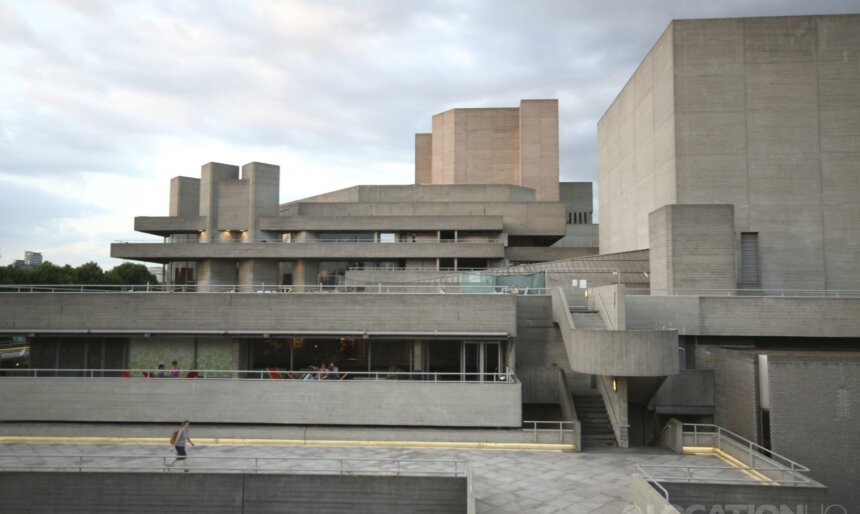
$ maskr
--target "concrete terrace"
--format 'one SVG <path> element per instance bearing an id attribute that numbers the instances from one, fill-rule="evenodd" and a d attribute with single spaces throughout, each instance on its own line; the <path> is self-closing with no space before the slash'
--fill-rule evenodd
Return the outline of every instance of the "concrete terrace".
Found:
<path id="1" fill-rule="evenodd" d="M 410 460 L 455 460 L 471 462 L 477 513 L 527 512 L 548 513 L 620 513 L 629 505 L 631 475 L 636 464 L 700 466 L 725 466 L 723 462 L 712 456 L 684 456 L 658 449 L 613 450 L 576 453 L 553 451 L 469 450 L 439 448 L 345 447 L 323 447 L 263 445 L 247 446 L 206 444 L 206 437 L 195 438 L 199 446 L 190 449 L 189 467 L 194 473 L 195 457 L 198 465 L 211 465 L 218 460 L 207 459 L 206 463 L 199 457 L 216 458 L 252 458 L 257 457 Z M 51 465 L 46 456 L 71 455 L 130 456 L 125 458 L 100 460 L 99 465 L 115 466 L 117 470 L 134 466 L 140 456 L 173 457 L 166 440 L 160 444 L 0 444 L 0 454 L 24 455 L 16 458 L 0 457 L 0 467 L 32 467 L 36 469 Z M 713 470 L 727 478 L 746 479 L 741 470 Z M 204 436 L 205 432 L 200 426 L 199 435 Z"/>

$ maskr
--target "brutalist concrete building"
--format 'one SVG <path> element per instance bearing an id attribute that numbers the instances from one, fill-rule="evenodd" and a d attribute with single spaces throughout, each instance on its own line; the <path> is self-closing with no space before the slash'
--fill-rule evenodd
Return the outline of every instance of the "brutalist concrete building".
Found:
<path id="1" fill-rule="evenodd" d="M 856 472 L 845 457 L 860 451 L 856 414 L 860 403 L 860 15 L 672 21 L 598 124 L 600 226 L 595 225 L 590 184 L 559 182 L 557 101 L 524 99 L 516 108 L 453 110 L 433 116 L 432 133 L 415 135 L 415 185 L 363 185 L 279 204 L 280 169 L 271 164 L 205 164 L 199 178 L 177 177 L 171 182 L 169 216 L 135 218 L 135 229 L 162 239 L 113 244 L 111 256 L 163 265 L 167 282 L 163 287 L 118 291 L 40 291 L 32 288 L 0 293 L 0 333 L 29 337 L 33 373 L 1 379 L 2 421 L 169 421 L 185 417 L 199 422 L 370 427 L 467 428 L 496 431 L 491 437 L 561 443 L 578 450 L 596 445 L 645 446 L 665 440 L 668 428 L 686 423 L 713 423 L 812 469 L 810 475 L 829 487 L 829 501 L 860 509 Z M 146 380 L 159 363 L 180 362 L 182 380 Z M 520 434 L 524 421 L 558 423 L 557 431 Z"/>

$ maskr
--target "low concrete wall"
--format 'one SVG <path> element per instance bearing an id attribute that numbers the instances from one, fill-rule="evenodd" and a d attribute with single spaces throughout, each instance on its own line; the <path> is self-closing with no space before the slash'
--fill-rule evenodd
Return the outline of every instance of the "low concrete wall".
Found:
<path id="1" fill-rule="evenodd" d="M 631 503 L 640 509 L 638 512 L 648 513 L 673 514 L 681 514 L 678 510 L 668 502 L 661 492 L 660 492 L 639 474 L 633 474 L 631 478 Z"/>
<path id="2" fill-rule="evenodd" d="M 681 510 L 692 509 L 688 512 L 732 512 L 731 508 L 743 508 L 742 512 L 798 512 L 816 514 L 828 511 L 822 510 L 828 506 L 826 500 L 827 490 L 824 486 L 812 487 L 776 486 L 760 485 L 700 483 L 682 483 L 660 482 L 668 490 L 670 502 Z M 835 512 L 843 512 L 837 508 Z M 784 506 L 782 511 L 779 506 Z"/>
<path id="3" fill-rule="evenodd" d="M 282 332 L 308 330 L 346 332 L 498 332 L 516 336 L 516 297 L 509 295 L 346 294 L 326 294 L 136 293 L 0 293 L 0 331 L 106 331 L 164 333 L 175 331 L 186 333 L 220 331 L 243 331 Z"/>
<path id="4" fill-rule="evenodd" d="M 461 477 L 428 477 L 248 474 L 84 472 L 0 472 L 0 512 L 87 514 L 96 512 L 178 514 L 197 512 L 232 514 L 271 514 L 284 512 L 439 513 L 467 513 L 467 480 Z"/>
<path id="5" fill-rule="evenodd" d="M 189 379 L 91 378 L 42 378 L 0 377 L 0 421 L 174 422 L 185 419 L 203 423 L 230 423 L 482 427 L 520 427 L 522 422 L 522 399 L 520 383 L 446 383 L 442 382 L 349 380 L 339 381 Z"/>
<path id="6" fill-rule="evenodd" d="M 630 430 L 627 391 L 627 382 L 625 378 L 621 377 L 615 378 L 617 390 L 613 391 L 612 382 L 613 378 L 606 376 L 597 376 L 597 388 L 601 395 L 615 435 L 616 441 L 619 447 L 624 448 L 629 447 L 630 441 L 629 428 Z"/>
<path id="7" fill-rule="evenodd" d="M 648 296 L 636 295 L 626 297 L 628 320 L 628 328 L 637 330 L 676 329 L 683 335 L 813 337 L 817 338 L 840 337 L 856 337 L 860 332 L 860 298 L 831 298 L 715 296 Z"/>
<path id="8" fill-rule="evenodd" d="M 656 439 L 655 445 L 661 447 L 666 448 L 678 454 L 684 454 L 683 445 L 684 447 L 683 423 L 676 419 L 670 419 L 667 423 Z"/>
<path id="9" fill-rule="evenodd" d="M 677 336 L 676 331 L 638 331 L 578 330 L 574 328 L 565 297 L 561 289 L 555 288 L 552 292 L 553 319 L 558 325 L 564 340 L 572 370 L 576 372 L 612 376 L 664 376 L 678 373 Z"/>

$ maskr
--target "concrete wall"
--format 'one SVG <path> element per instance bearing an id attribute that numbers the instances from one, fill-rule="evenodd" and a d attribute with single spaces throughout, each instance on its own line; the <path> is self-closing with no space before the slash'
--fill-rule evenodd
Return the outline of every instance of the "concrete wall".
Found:
<path id="1" fill-rule="evenodd" d="M 201 183 L 200 179 L 188 177 L 174 177 L 170 183 L 169 217 L 195 217 L 199 216 L 200 195 L 200 189 Z"/>
<path id="2" fill-rule="evenodd" d="M 281 205 L 281 215 L 294 215 L 303 206 L 309 203 L 374 203 L 397 202 L 403 203 L 450 202 L 534 202 L 536 198 L 534 189 L 508 184 L 416 184 L 412 185 L 360 185 L 327 193 Z"/>
<path id="3" fill-rule="evenodd" d="M 134 231 L 150 233 L 164 236 L 164 235 L 184 233 L 197 233 L 206 228 L 206 219 L 197 215 L 195 211 L 195 215 L 180 217 L 135 217 L 134 222 Z"/>
<path id="4" fill-rule="evenodd" d="M 827 487 L 798 487 L 785 485 L 778 487 L 759 484 L 737 484 L 660 482 L 668 490 L 671 503 L 683 512 L 730 512 L 736 508 L 754 512 L 791 512 L 814 513 L 827 512 Z"/>
<path id="5" fill-rule="evenodd" d="M 550 235 L 563 236 L 565 232 L 564 205 L 560 202 L 504 201 L 452 201 L 410 202 L 387 201 L 352 203 L 304 203 L 298 207 L 299 215 L 332 216 L 426 216 L 454 215 L 459 216 L 502 216 L 504 221 L 504 231 L 512 235 Z"/>
<path id="6" fill-rule="evenodd" d="M 627 326 L 626 321 L 626 304 L 625 300 L 626 292 L 626 287 L 623 283 L 616 285 L 612 285 L 593 287 L 589 289 L 588 305 L 589 310 L 598 310 L 605 325 L 609 330 L 626 330 Z"/>
<path id="7" fill-rule="evenodd" d="M 687 412 L 698 413 L 712 412 L 714 405 L 714 370 L 688 369 L 680 371 L 677 375 L 668 376 L 652 399 L 650 404 L 660 413 L 675 413 L 682 414 Z"/>
<path id="8" fill-rule="evenodd" d="M 517 296 L 517 337 L 514 344 L 516 360 L 515 371 L 523 386 L 523 402 L 528 403 L 558 403 L 556 383 L 559 367 L 569 373 L 570 369 L 565 347 L 560 334 L 553 322 L 551 299 L 547 296 Z"/>
<path id="9" fill-rule="evenodd" d="M 466 230 L 499 231 L 503 229 L 503 220 L 501 215 L 483 216 L 381 216 L 283 216 L 262 218 L 260 225 L 263 230 L 282 231 L 372 231 L 395 230 L 413 230 L 417 231 L 430 230 Z"/>
<path id="10" fill-rule="evenodd" d="M 511 184 L 535 189 L 537 199 L 543 201 L 555 201 L 559 200 L 558 181 L 558 100 L 522 100 L 519 108 L 489 108 L 453 109 L 433 116 L 431 143 L 431 166 L 430 179 L 433 184 Z M 426 139 L 416 137 L 416 173 L 425 166 L 426 149 L 419 149 L 419 145 L 426 145 Z"/>
<path id="11" fill-rule="evenodd" d="M 830 491 L 829 502 L 844 505 L 848 512 L 860 512 L 860 490 L 856 487 L 860 480 L 860 474 L 850 455 L 857 455 L 860 450 L 860 433 L 857 429 L 858 413 L 860 409 L 860 361 L 857 357 L 809 355 L 801 353 L 768 355 L 768 377 L 770 389 L 770 409 L 771 443 L 773 450 L 801 463 L 811 469 L 810 476 L 828 486 Z"/>
<path id="12" fill-rule="evenodd" d="M 168 422 L 185 419 L 200 423 L 236 423 L 470 427 L 520 427 L 522 423 L 522 397 L 520 383 L 476 383 L 369 380 L 317 381 L 287 380 L 96 378 L 43 378 L 1 377 L 0 399 L 5 407 L 0 414 L 2 421 L 127 422 Z"/>
<path id="13" fill-rule="evenodd" d="M 711 350 L 713 357 L 714 396 L 714 423 L 753 441 L 759 442 L 759 422 L 757 384 L 757 358 L 755 354 L 713 347 Z"/>
<path id="14" fill-rule="evenodd" d="M 421 477 L 261 474 L 158 473 L 98 472 L 1 472 L 0 477 L 0 507 L 5 512 L 89 514 L 97 512 L 179 514 L 198 512 L 233 514 L 260 514 L 288 512 L 346 512 L 375 513 L 467 513 L 467 482 L 463 477 Z"/>
<path id="15" fill-rule="evenodd" d="M 676 331 L 580 330 L 574 328 L 563 292 L 557 288 L 552 291 L 553 311 L 553 319 L 558 325 L 566 347 L 571 369 L 576 372 L 600 375 L 637 377 L 648 376 L 664 376 L 678 373 L 677 342 L 677 335 Z"/>
<path id="16" fill-rule="evenodd" d="M 736 289 L 733 205 L 690 205 L 665 205 L 649 214 L 650 268 L 651 295 L 666 295 L 677 289 L 712 289 L 723 290 Z"/>
<path id="17" fill-rule="evenodd" d="M 676 329 L 683 335 L 812 337 L 810 338 L 856 337 L 860 332 L 860 298 L 749 297 L 732 296 L 726 297 L 704 296 L 689 296 L 667 297 L 628 295 L 626 299 L 628 327 L 637 330 Z"/>
<path id="18" fill-rule="evenodd" d="M 860 78 L 855 56 L 860 52 L 860 15 L 673 21 L 599 123 L 599 142 L 601 226 L 601 254 L 647 247 L 647 213 L 666 204 L 734 204 L 736 232 L 758 232 L 761 287 L 766 288 L 826 289 L 860 289 L 857 254 L 860 243 L 860 183 L 855 172 L 860 155 L 855 119 L 860 115 L 860 94 L 855 86 Z M 669 107 L 658 108 L 658 98 L 667 98 Z"/>
<path id="19" fill-rule="evenodd" d="M 630 495 L 631 503 L 637 507 L 643 512 L 658 512 L 662 514 L 680 514 L 680 512 L 653 486 L 640 475 L 635 472 L 631 477 L 631 491 Z"/>
<path id="20" fill-rule="evenodd" d="M 421 134 L 415 134 L 415 184 L 432 184 L 432 134 L 423 133 Z"/>
<path id="21" fill-rule="evenodd" d="M 598 124 L 599 199 L 601 232 L 600 237 L 600 253 L 604 254 L 648 248 L 648 214 L 663 205 L 676 203 L 676 153 L 673 32 L 671 25 L 661 36 L 601 119 Z"/>
<path id="22" fill-rule="evenodd" d="M 538 201 L 559 201 L 559 144 L 558 121 L 558 100 L 550 100 L 522 100 L 519 109 L 519 166 L 520 180 L 517 184 L 535 189 Z"/>
<path id="23" fill-rule="evenodd" d="M 0 293 L 0 332 L 7 331 L 133 331 L 153 333 L 201 331 L 251 331 L 272 332 L 302 330 L 345 332 L 499 332 L 516 336 L 516 297 L 509 295 L 320 294 L 138 293 L 112 293 L 24 294 Z"/>

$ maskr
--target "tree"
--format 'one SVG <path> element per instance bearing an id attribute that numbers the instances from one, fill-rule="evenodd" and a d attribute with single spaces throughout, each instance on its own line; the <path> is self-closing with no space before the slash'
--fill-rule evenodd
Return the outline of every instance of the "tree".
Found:
<path id="1" fill-rule="evenodd" d="M 74 274 L 77 284 L 105 284 L 105 276 L 104 272 L 98 264 L 94 262 L 88 262 L 74 269 Z"/>
<path id="2" fill-rule="evenodd" d="M 145 265 L 127 262 L 117 266 L 104 274 L 105 282 L 111 284 L 133 285 L 152 284 L 156 284 L 158 279 L 147 269 Z"/>

